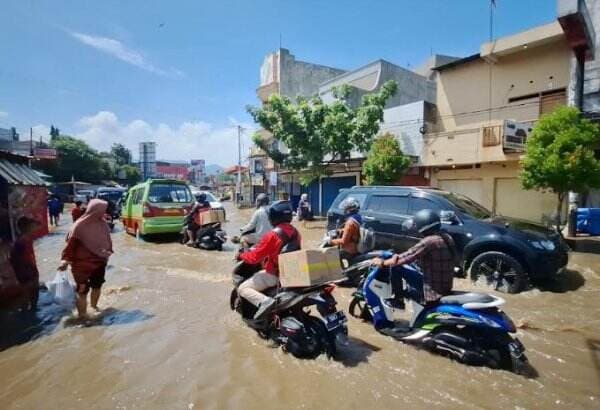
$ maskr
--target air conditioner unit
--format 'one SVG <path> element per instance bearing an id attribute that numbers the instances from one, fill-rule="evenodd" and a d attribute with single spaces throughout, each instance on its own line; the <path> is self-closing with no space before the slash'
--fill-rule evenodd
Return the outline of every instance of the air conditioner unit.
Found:
<path id="1" fill-rule="evenodd" d="M 533 129 L 529 123 L 522 123 L 512 120 L 504 120 L 503 147 L 504 151 L 511 152 L 524 152 L 528 137 Z"/>

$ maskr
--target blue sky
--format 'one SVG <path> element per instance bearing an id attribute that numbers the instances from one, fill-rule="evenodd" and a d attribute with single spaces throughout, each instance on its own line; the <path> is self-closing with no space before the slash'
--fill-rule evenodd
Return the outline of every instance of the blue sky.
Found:
<path id="1" fill-rule="evenodd" d="M 234 124 L 240 123 L 251 129 L 251 120 L 245 111 L 246 104 L 256 104 L 255 90 L 259 82 L 259 70 L 264 56 L 278 47 L 280 33 L 283 45 L 301 60 L 348 69 L 356 68 L 380 57 L 403 66 L 417 66 L 433 53 L 464 56 L 477 52 L 481 43 L 488 38 L 489 1 L 485 0 L 251 0 L 126 1 L 3 0 L 0 33 L 0 127 L 16 126 L 23 135 L 33 126 L 36 134 L 45 134 L 50 124 L 55 124 L 64 132 L 84 138 L 98 149 L 106 149 L 114 141 L 123 142 L 135 151 L 137 141 L 152 137 L 158 141 L 158 157 L 174 159 L 201 158 L 224 165 L 235 163 L 236 149 Z M 501 36 L 555 20 L 557 2 L 553 0 L 496 0 L 495 34 Z"/>

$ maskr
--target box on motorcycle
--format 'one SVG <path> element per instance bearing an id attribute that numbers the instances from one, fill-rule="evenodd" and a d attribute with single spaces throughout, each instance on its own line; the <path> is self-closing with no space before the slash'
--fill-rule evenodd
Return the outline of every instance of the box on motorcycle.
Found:
<path id="1" fill-rule="evenodd" d="M 300 287 L 316 285 L 331 281 L 344 279 L 341 266 L 339 249 L 335 247 L 311 250 L 303 250 L 282 254 L 279 257 L 280 280 L 283 287 Z"/>
<path id="2" fill-rule="evenodd" d="M 201 226 L 208 224 L 220 222 L 225 222 L 225 213 L 223 209 L 210 209 L 202 212 L 197 213 L 195 223 Z"/>

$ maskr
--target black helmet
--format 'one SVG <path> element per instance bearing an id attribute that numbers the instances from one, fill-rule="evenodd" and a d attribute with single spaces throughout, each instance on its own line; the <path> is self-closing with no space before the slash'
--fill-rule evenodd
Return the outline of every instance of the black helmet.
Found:
<path id="1" fill-rule="evenodd" d="M 196 201 L 202 203 L 206 202 L 207 197 L 205 193 L 202 192 L 195 195 Z"/>
<path id="2" fill-rule="evenodd" d="M 264 193 L 259 193 L 261 194 L 257 195 L 255 202 L 257 208 L 262 207 L 260 206 L 265 206 L 269 204 L 269 199 L 268 195 Z"/>
<path id="3" fill-rule="evenodd" d="M 268 212 L 269 220 L 272 226 L 276 226 L 282 223 L 290 223 L 293 218 L 293 212 L 292 207 L 289 201 L 282 200 L 273 203 L 270 207 Z"/>
<path id="4" fill-rule="evenodd" d="M 354 214 L 359 212 L 360 208 L 360 202 L 356 199 L 353 197 L 348 197 L 341 202 L 339 206 L 344 212 L 345 215 L 349 215 Z"/>
<path id="5" fill-rule="evenodd" d="M 441 227 L 441 221 L 439 215 L 435 212 L 429 209 L 423 209 L 415 214 L 413 219 L 414 227 L 417 231 L 425 236 L 431 235 L 439 231 Z"/>

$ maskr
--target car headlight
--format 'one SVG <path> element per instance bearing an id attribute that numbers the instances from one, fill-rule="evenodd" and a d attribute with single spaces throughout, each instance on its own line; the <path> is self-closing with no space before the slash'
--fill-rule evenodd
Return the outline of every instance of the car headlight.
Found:
<path id="1" fill-rule="evenodd" d="M 555 249 L 556 245 L 550 240 L 537 240 L 529 242 L 537 249 L 551 251 Z"/>

